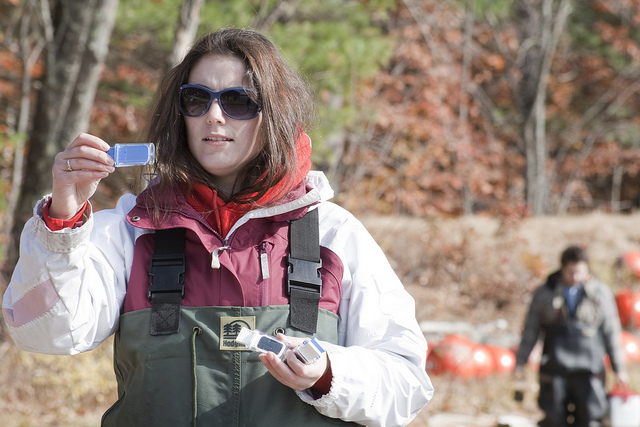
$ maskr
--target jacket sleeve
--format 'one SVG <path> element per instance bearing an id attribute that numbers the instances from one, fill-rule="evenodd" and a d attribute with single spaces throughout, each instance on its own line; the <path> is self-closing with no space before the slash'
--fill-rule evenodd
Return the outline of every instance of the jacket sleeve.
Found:
<path id="1" fill-rule="evenodd" d="M 622 329 L 618 311 L 614 296 L 608 286 L 603 283 L 601 285 L 602 294 L 601 299 L 601 304 L 604 317 L 602 327 L 605 345 L 605 349 L 609 356 L 612 369 L 617 373 L 626 372 L 626 366 L 621 343 L 621 339 Z"/>
<path id="2" fill-rule="evenodd" d="M 53 354 L 74 354 L 94 348 L 111 335 L 116 328 L 126 289 L 126 283 L 133 254 L 133 228 L 126 223 L 126 214 L 136 200 L 131 194 L 122 198 L 115 209 L 102 211 L 95 214 L 89 213 L 80 227 L 53 231 L 49 230 L 42 218 L 42 212 L 50 197 L 45 197 L 36 206 L 33 217 L 28 221 L 23 230 L 20 243 L 20 256 L 3 299 L 3 316 L 12 337 L 18 347 L 28 351 Z"/>
<path id="3" fill-rule="evenodd" d="M 520 367 L 525 365 L 534 347 L 538 340 L 540 334 L 542 321 L 540 313 L 541 297 L 543 290 L 541 286 L 534 294 L 526 317 L 521 336 L 521 340 L 516 355 L 516 366 Z"/>
<path id="4" fill-rule="evenodd" d="M 433 396 L 433 387 L 425 369 L 427 343 L 415 317 L 415 302 L 407 292 L 389 264 L 383 252 L 361 223 L 343 209 L 331 203 L 325 203 L 320 206 L 321 230 L 321 244 L 330 248 L 342 259 L 344 266 L 341 301 L 339 311 L 339 345 L 327 345 L 333 376 L 330 392 L 316 400 L 300 392 L 301 397 L 326 416 L 370 426 L 398 426 L 408 424 Z"/>

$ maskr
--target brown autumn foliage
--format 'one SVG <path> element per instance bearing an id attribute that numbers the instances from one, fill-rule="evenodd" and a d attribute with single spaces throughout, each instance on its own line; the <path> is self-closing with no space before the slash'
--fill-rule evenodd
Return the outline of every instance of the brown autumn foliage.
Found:
<path id="1" fill-rule="evenodd" d="M 512 22 L 505 18 L 498 24 L 477 17 L 470 38 L 465 38 L 465 11 L 450 2 L 422 1 L 424 17 L 417 17 L 401 6 L 387 24 L 389 32 L 398 36 L 398 44 L 390 63 L 362 95 L 362 105 L 372 105 L 377 113 L 372 137 L 363 140 L 359 132 L 351 133 L 343 163 L 341 202 L 353 210 L 415 215 L 458 214 L 465 212 L 486 212 L 492 215 L 521 215 L 527 212 L 524 202 L 525 182 L 523 176 L 525 161 L 518 128 L 522 125 L 515 106 L 521 95 L 512 91 L 510 81 L 522 78 L 516 65 L 522 49 Z M 584 212 L 596 208 L 613 209 L 637 207 L 638 139 L 640 124 L 636 113 L 640 101 L 638 79 L 637 1 L 618 2 L 590 1 L 575 5 L 571 21 L 554 57 L 547 95 L 547 171 L 550 182 L 549 213 L 555 213 L 566 198 L 570 212 Z M 614 176 L 621 174 L 617 185 Z"/>
<path id="2" fill-rule="evenodd" d="M 398 45 L 387 71 L 378 77 L 364 104 L 374 103 L 377 113 L 374 136 L 369 140 L 351 139 L 344 160 L 344 191 L 340 198 L 341 203 L 354 211 L 407 214 L 421 216 L 439 213 L 457 214 L 462 213 L 465 193 L 476 194 L 478 198 L 492 195 L 493 201 L 500 201 L 506 205 L 516 206 L 519 202 L 508 197 L 508 189 L 519 181 L 521 159 L 509 159 L 509 155 L 500 144 L 491 141 L 478 105 L 470 104 L 469 98 L 463 91 L 462 71 L 463 41 L 463 13 L 451 5 L 426 1 L 430 24 L 428 40 L 417 22 L 407 8 L 400 8 L 389 24 L 390 29 L 398 38 Z M 462 108 L 467 108 L 468 116 L 464 121 L 460 112 Z M 364 198 L 352 198 L 352 194 L 369 195 Z M 495 202 L 492 207 L 485 205 L 485 209 L 500 209 Z"/>

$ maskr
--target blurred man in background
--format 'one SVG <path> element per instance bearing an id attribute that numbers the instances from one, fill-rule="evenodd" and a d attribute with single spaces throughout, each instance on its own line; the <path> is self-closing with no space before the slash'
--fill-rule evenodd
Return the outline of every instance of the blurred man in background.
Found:
<path id="1" fill-rule="evenodd" d="M 585 427 L 601 426 L 601 420 L 607 415 L 608 407 L 605 373 L 604 357 L 607 353 L 618 381 L 625 387 L 628 383 L 628 375 L 625 367 L 621 345 L 621 327 L 614 296 L 608 287 L 589 273 L 587 252 L 578 246 L 569 246 L 561 255 L 561 269 L 551 274 L 543 285 L 538 288 L 534 294 L 524 326 L 514 371 L 516 378 L 523 376 L 523 369 L 534 346 L 540 337 L 543 341 L 543 351 L 539 372 L 540 390 L 538 398 L 538 405 L 546 415 L 538 424 L 545 427 L 563 427 L 569 425 Z"/>

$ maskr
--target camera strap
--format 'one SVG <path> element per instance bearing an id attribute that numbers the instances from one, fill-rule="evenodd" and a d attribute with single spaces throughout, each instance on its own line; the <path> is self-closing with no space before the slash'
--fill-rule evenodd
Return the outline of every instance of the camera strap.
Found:
<path id="1" fill-rule="evenodd" d="M 152 303 L 150 325 L 150 335 L 169 335 L 179 331 L 181 301 L 184 295 L 185 259 L 185 228 L 173 228 L 171 229 L 157 230 L 155 234 L 155 245 L 149 272 L 150 285 L 148 296 Z"/>
<path id="2" fill-rule="evenodd" d="M 290 252 L 288 258 L 288 266 L 287 289 L 290 299 L 290 320 L 293 327 L 312 334 L 316 332 L 319 303 L 321 296 L 322 283 L 320 269 L 322 265 L 320 254 L 318 209 L 309 210 L 302 218 L 290 222 L 289 234 Z"/>

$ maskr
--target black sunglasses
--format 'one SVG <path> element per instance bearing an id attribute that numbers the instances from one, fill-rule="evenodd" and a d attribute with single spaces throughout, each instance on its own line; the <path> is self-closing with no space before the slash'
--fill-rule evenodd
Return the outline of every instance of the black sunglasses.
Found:
<path id="1" fill-rule="evenodd" d="M 179 92 L 179 106 L 182 114 L 189 117 L 199 117 L 206 114 L 214 100 L 217 99 L 222 110 L 228 117 L 239 120 L 248 120 L 257 116 L 261 110 L 261 105 L 256 102 L 249 96 L 248 89 L 237 87 L 230 88 L 215 92 L 203 86 L 187 84 L 181 86 Z"/>

